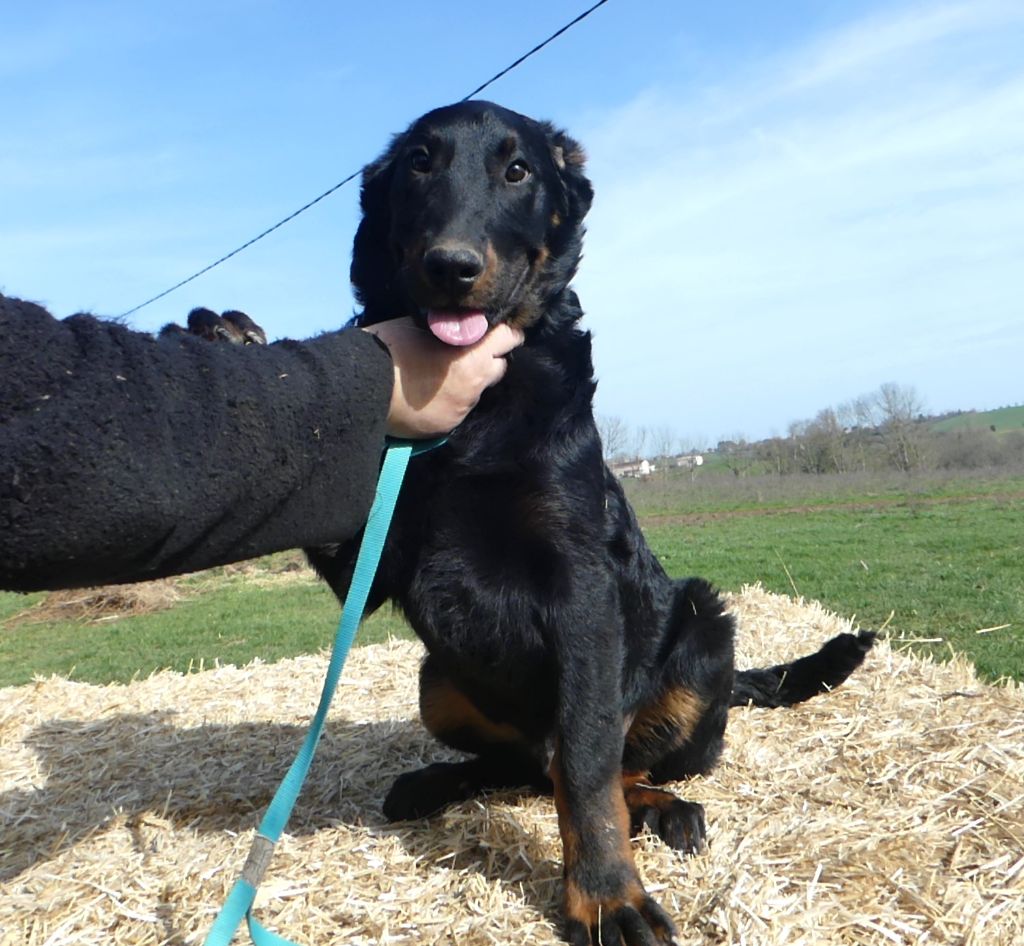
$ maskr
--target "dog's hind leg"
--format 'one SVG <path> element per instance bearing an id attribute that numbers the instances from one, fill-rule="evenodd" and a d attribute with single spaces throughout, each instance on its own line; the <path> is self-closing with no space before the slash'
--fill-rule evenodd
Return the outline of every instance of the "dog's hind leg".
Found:
<path id="1" fill-rule="evenodd" d="M 383 805 L 385 817 L 393 821 L 427 817 L 455 803 L 468 799 L 488 790 L 525 787 L 537 792 L 551 791 L 551 785 L 538 757 L 524 734 L 514 726 L 489 719 L 470 698 L 437 668 L 428 656 L 421 673 L 420 692 L 421 717 L 425 726 L 439 741 L 458 750 L 474 754 L 475 758 L 453 763 L 436 763 L 400 776 L 389 790 Z"/>
<path id="2" fill-rule="evenodd" d="M 638 833 L 645 825 L 673 848 L 693 853 L 703 845 L 705 832 L 703 807 L 655 786 L 711 771 L 722 751 L 733 678 L 733 622 L 717 592 L 701 579 L 677 583 L 672 611 L 665 629 L 668 652 L 663 657 L 654 695 L 635 711 L 626 735 L 623 757 L 624 790 L 633 833 Z"/>
<path id="3" fill-rule="evenodd" d="M 673 848 L 690 853 L 699 852 L 705 841 L 704 809 L 700 804 L 683 800 L 668 791 L 654 786 L 709 771 L 717 760 L 722 748 L 728 707 L 723 697 L 708 702 L 686 686 L 678 686 L 668 690 L 638 713 L 627 733 L 624 754 L 623 786 L 633 834 L 637 834 L 646 826 Z"/>

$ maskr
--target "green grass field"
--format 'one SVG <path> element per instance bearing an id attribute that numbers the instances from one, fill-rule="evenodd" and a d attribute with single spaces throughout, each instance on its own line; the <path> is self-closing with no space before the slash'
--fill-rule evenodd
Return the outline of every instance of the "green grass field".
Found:
<path id="1" fill-rule="evenodd" d="M 770 590 L 819 600 L 842 615 L 855 614 L 862 627 L 884 627 L 893 640 L 946 657 L 953 650 L 967 654 L 988 678 L 1024 675 L 1024 476 L 908 477 L 894 475 L 780 477 L 690 476 L 686 473 L 626 484 L 650 543 L 671 576 L 699 574 L 732 591 L 758 581 Z M 93 682 L 125 681 L 166 667 L 186 671 L 223 663 L 244 663 L 256 657 L 269 661 L 326 647 L 333 638 L 339 609 L 327 588 L 306 575 L 290 572 L 296 556 L 279 556 L 242 569 L 216 571 L 180 581 L 185 598 L 169 610 L 92 624 L 68 621 L 37 623 L 11 622 L 9 617 L 44 597 L 0 594 L 0 685 L 24 684 L 36 674 L 56 673 Z M 367 621 L 359 635 L 362 644 L 410 633 L 404 623 L 386 610 Z"/>
<path id="2" fill-rule="evenodd" d="M 280 564 L 294 565 L 299 553 L 263 559 L 242 571 L 216 570 L 179 581 L 184 598 L 170 609 L 93 623 L 77 621 L 11 622 L 11 616 L 44 599 L 45 595 L 0 594 L 0 687 L 28 682 L 35 675 L 56 674 L 94 683 L 123 682 L 167 668 L 188 672 L 223 664 L 245 664 L 257 657 L 269 662 L 330 647 L 340 614 L 334 595 L 310 573 L 282 577 Z M 365 644 L 383 641 L 389 636 L 413 636 L 404 621 L 385 607 L 360 627 L 359 642 Z"/>
<path id="3" fill-rule="evenodd" d="M 862 627 L 885 628 L 890 637 L 943 657 L 953 650 L 967 654 L 986 677 L 1024 677 L 1024 581 L 1020 564 L 1024 557 L 1024 507 L 1019 500 L 981 499 L 968 502 L 912 502 L 896 505 L 850 509 L 820 507 L 795 512 L 766 510 L 756 515 L 741 513 L 687 524 L 659 523 L 647 527 L 648 540 L 671 575 L 703 573 L 728 589 L 758 581 L 769 590 L 818 600 L 843 615 L 855 615 Z"/>

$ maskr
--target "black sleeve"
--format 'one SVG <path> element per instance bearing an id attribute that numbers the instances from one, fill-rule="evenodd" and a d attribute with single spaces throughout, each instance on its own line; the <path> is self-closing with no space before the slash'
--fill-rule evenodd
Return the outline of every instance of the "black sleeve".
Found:
<path id="1" fill-rule="evenodd" d="M 191 571 L 284 549 L 339 541 L 352 537 L 363 525 L 373 497 L 394 376 L 389 353 L 373 336 L 353 328 L 302 342 L 283 341 L 267 347 L 219 344 L 188 336 L 158 339 L 83 314 L 59 322 L 37 305 L 0 296 L 0 589 L 30 590 L 143 580 Z"/>

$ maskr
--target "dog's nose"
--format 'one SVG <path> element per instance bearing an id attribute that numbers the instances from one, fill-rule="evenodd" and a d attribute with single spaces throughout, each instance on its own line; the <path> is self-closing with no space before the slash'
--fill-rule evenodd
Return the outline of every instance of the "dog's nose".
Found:
<path id="1" fill-rule="evenodd" d="M 439 244 L 426 251 L 423 257 L 423 264 L 428 279 L 435 288 L 453 291 L 465 291 L 471 288 L 484 270 L 484 261 L 482 255 L 471 247 L 459 244 Z"/>

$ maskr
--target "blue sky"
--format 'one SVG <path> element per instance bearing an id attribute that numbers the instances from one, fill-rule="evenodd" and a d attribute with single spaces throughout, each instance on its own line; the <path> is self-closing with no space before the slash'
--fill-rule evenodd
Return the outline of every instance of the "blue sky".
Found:
<path id="1" fill-rule="evenodd" d="M 701 443 L 739 434 L 758 438 L 892 381 L 914 387 L 930 411 L 1024 402 L 1024 5 L 1017 0 L 957 2 L 611 2 L 485 93 L 491 100 L 564 126 L 585 144 L 597 192 L 578 287 L 595 340 L 599 412 Z M 581 2 L 339 4 L 233 0 L 157 4 L 41 2 L 4 6 L 0 20 L 5 49 L 0 68 L 0 290 L 44 303 L 60 316 L 81 310 L 117 316 L 237 246 L 377 156 L 391 134 L 431 107 L 456 100 L 590 4 Z M 354 311 L 347 276 L 358 189 L 350 185 L 230 262 L 131 317 L 134 326 L 150 331 L 198 306 L 244 309 L 274 336 L 303 337 L 341 325 Z"/>

